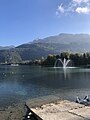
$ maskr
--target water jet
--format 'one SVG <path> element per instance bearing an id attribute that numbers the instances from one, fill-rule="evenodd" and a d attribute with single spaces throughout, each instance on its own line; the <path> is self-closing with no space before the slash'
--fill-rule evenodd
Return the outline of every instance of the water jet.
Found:
<path id="1" fill-rule="evenodd" d="M 67 68 L 67 66 L 71 60 L 68 59 L 67 61 L 64 57 L 64 60 L 60 59 L 57 59 L 55 62 L 54 67 L 57 67 L 57 64 L 61 63 L 63 68 Z M 59 67 L 60 67 L 60 66 L 59 65 Z"/>

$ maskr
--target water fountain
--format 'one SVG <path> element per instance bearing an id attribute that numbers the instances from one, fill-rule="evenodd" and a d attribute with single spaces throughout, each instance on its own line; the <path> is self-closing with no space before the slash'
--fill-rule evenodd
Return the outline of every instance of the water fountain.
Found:
<path id="1" fill-rule="evenodd" d="M 55 61 L 54 67 L 57 67 L 57 63 L 60 62 L 61 63 L 63 68 L 66 68 L 69 62 L 70 62 L 69 58 L 67 61 L 64 57 L 64 60 L 58 59 Z"/>

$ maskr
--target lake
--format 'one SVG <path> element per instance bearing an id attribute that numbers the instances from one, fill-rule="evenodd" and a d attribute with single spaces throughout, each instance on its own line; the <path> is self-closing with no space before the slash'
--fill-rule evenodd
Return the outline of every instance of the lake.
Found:
<path id="1" fill-rule="evenodd" d="M 80 97 L 83 97 L 88 94 L 89 96 L 90 94 L 90 69 L 82 68 L 66 68 L 68 69 L 58 68 L 46 67 L 22 65 L 23 66 L 14 66 L 4 65 L 0 65 L 0 104 L 1 108 L 3 106 L 13 105 L 12 104 L 21 102 L 25 100 L 30 99 L 37 98 L 45 96 L 52 95 L 58 96 L 62 98 L 74 100 L 78 94 Z"/>

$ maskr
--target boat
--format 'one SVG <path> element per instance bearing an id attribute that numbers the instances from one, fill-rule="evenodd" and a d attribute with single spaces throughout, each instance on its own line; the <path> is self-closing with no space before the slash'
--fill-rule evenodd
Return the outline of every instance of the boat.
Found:
<path id="1" fill-rule="evenodd" d="M 19 64 L 11 64 L 11 66 L 19 66 Z"/>

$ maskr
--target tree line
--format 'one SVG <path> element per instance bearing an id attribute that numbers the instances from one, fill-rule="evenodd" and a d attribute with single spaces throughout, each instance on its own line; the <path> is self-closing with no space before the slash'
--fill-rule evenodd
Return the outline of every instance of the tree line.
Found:
<path id="1" fill-rule="evenodd" d="M 47 57 L 41 64 L 44 66 L 54 66 L 56 60 L 59 59 L 64 60 L 64 57 L 67 61 L 68 59 L 71 60 L 73 62 L 74 66 L 89 66 L 90 64 L 90 53 L 76 53 L 62 52 L 64 53 L 60 53 L 59 55 L 51 55 L 51 54 L 47 56 Z"/>

